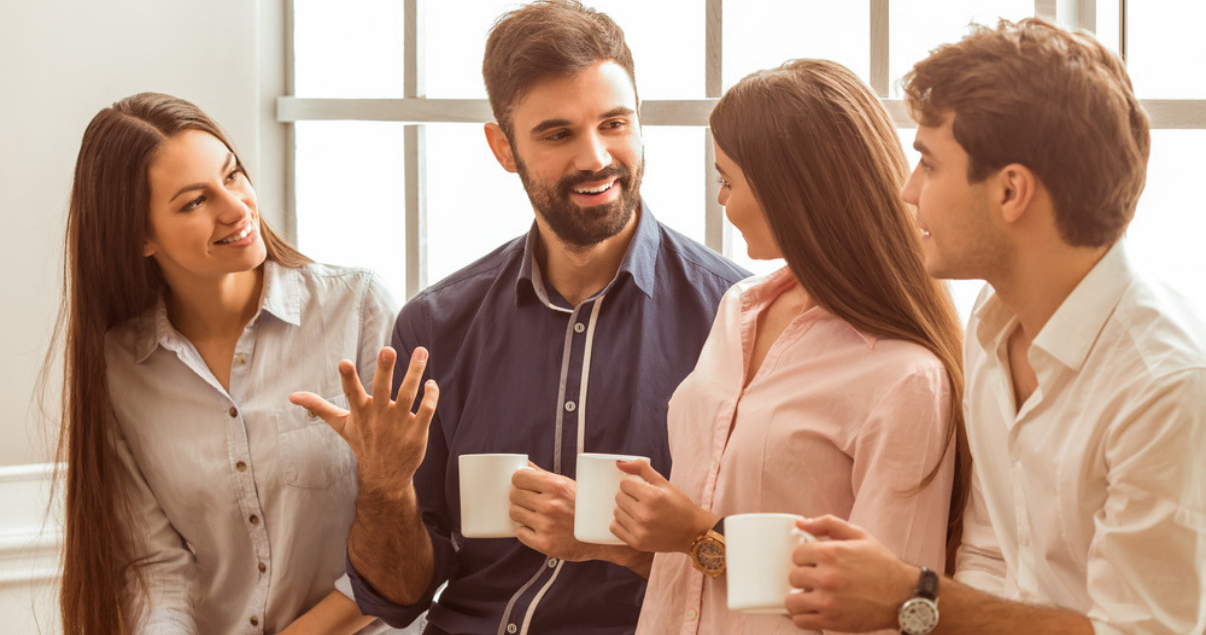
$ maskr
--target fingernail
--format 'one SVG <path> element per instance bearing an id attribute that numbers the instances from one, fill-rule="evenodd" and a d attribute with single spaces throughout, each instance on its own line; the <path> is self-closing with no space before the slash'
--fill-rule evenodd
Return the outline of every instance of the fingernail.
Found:
<path id="1" fill-rule="evenodd" d="M 415 358 L 419 361 L 426 361 L 428 357 L 428 353 L 426 349 L 420 348 L 415 351 Z"/>
<path id="2" fill-rule="evenodd" d="M 429 379 L 425 384 L 426 387 L 430 388 L 434 388 L 436 387 L 436 383 L 433 379 Z"/>

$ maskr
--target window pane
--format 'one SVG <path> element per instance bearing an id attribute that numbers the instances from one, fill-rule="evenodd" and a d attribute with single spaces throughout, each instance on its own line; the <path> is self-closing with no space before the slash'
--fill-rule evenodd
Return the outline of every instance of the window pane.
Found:
<path id="1" fill-rule="evenodd" d="M 638 92 L 643 100 L 696 98 L 704 96 L 704 3 L 697 0 L 660 0 L 656 2 L 633 2 L 629 0 L 599 0 L 587 4 L 611 16 L 624 31 L 635 62 Z M 426 33 L 427 95 L 436 98 L 486 98 L 481 69 L 487 32 L 497 17 L 523 3 L 503 0 L 461 0 L 457 2 L 429 2 L 426 7 L 428 26 Z"/>
<path id="2" fill-rule="evenodd" d="M 427 213 L 427 282 L 432 284 L 483 256 L 507 241 L 527 232 L 533 220 L 532 208 L 518 176 L 505 170 L 496 161 L 486 142 L 481 124 L 430 124 L 426 127 Z"/>
<path id="3" fill-rule="evenodd" d="M 890 42 L 889 47 L 890 95 L 898 98 L 903 96 L 899 81 L 917 62 L 927 57 L 931 50 L 942 44 L 957 41 L 967 34 L 970 22 L 994 27 L 1000 17 L 1012 20 L 1034 15 L 1035 0 L 893 0 L 890 4 Z"/>
<path id="4" fill-rule="evenodd" d="M 1201 275 L 1206 269 L 1206 253 L 1201 246 L 1201 237 L 1206 234 L 1206 201 L 1201 197 L 1199 180 L 1206 171 L 1206 156 L 1201 152 L 1206 143 L 1206 130 L 1154 130 L 1152 134 L 1152 150 L 1147 173 L 1147 184 L 1127 234 L 1127 247 L 1137 267 L 1168 283 L 1206 307 L 1206 279 Z"/>
<path id="5" fill-rule="evenodd" d="M 404 174 L 403 124 L 372 122 L 298 122 L 297 126 L 296 187 L 298 248 L 304 253 L 319 262 L 370 268 L 381 274 L 399 302 L 405 297 Z"/>
<path id="6" fill-rule="evenodd" d="M 1206 99 L 1206 74 L 1201 67 L 1206 57 L 1206 43 L 1201 36 L 1201 27 L 1206 21 L 1206 3 L 1180 0 L 1147 0 L 1127 3 L 1127 64 L 1137 95 L 1142 99 Z"/>
<path id="7" fill-rule="evenodd" d="M 723 77 L 725 88 L 729 87 L 753 71 L 775 67 L 790 59 L 817 58 L 834 60 L 848 67 L 869 83 L 869 76 L 869 2 L 833 2 L 829 0 L 746 0 L 740 3 L 728 2 L 724 5 Z"/>
<path id="8" fill-rule="evenodd" d="M 403 3 L 395 0 L 351 0 L 337 3 L 324 0 L 294 0 L 294 44 L 295 96 L 314 98 L 389 98 L 403 96 Z"/>
<path id="9" fill-rule="evenodd" d="M 705 208 L 706 180 L 715 172 L 705 162 L 705 129 L 701 127 L 673 126 L 645 126 L 642 131 L 645 144 L 646 168 L 641 191 L 657 220 L 699 242 L 704 244 L 706 232 Z"/>

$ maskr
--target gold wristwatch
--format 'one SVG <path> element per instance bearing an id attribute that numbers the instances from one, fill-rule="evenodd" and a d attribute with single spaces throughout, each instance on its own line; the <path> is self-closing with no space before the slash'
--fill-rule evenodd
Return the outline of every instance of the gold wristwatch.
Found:
<path id="1" fill-rule="evenodd" d="M 723 517 L 715 526 L 697 537 L 690 546 L 688 552 L 695 568 L 712 578 L 716 578 L 725 572 L 725 545 L 723 531 Z"/>

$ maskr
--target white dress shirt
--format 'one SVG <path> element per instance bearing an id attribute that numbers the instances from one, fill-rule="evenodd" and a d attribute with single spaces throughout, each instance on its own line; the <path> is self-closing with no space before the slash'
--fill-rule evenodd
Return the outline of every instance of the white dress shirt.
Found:
<path id="1" fill-rule="evenodd" d="M 967 426 L 975 473 L 956 579 L 1012 600 L 1063 607 L 1087 614 L 1097 634 L 1202 634 L 1206 628 L 1206 334 L 1201 319 L 1182 298 L 1135 275 L 1121 243 L 1113 247 L 1070 294 L 1034 339 L 1027 357 L 1038 378 L 1038 387 L 1021 406 L 1015 405 L 1006 341 L 1019 321 L 988 286 L 980 296 L 968 325 L 965 352 Z"/>
<path id="2" fill-rule="evenodd" d="M 192 344 L 171 325 L 163 305 L 110 331 L 106 339 L 107 376 L 119 430 L 118 453 L 129 478 L 134 525 L 131 534 L 148 599 L 134 630 L 136 634 L 211 635 L 276 633 L 331 592 L 345 571 L 345 542 L 353 519 L 357 482 L 355 457 L 345 442 L 326 424 L 287 400 L 290 392 L 306 390 L 346 406 L 336 367 L 340 359 L 353 360 L 366 383 L 371 380 L 378 351 L 388 340 L 395 313 L 393 300 L 377 278 L 367 271 L 316 265 L 293 269 L 266 262 L 261 307 L 237 341 L 228 391 L 218 382 Z M 127 575 L 127 602 L 140 597 L 132 575 Z"/>

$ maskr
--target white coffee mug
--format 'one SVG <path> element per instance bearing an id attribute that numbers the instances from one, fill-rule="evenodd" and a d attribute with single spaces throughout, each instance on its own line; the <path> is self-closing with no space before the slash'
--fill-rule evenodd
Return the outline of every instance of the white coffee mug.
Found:
<path id="1" fill-rule="evenodd" d="M 461 515 L 461 534 L 467 538 L 495 538 L 514 537 L 517 524 L 510 517 L 510 493 L 512 486 L 512 475 L 517 471 L 528 467 L 528 456 L 524 454 L 464 454 L 459 456 Z"/>
<path id="2" fill-rule="evenodd" d="M 577 540 L 588 543 L 621 545 L 625 543 L 610 532 L 610 525 L 614 518 L 615 500 L 619 490 L 620 483 L 627 474 L 619 470 L 615 462 L 619 460 L 650 460 L 646 457 L 612 454 L 582 453 L 577 457 L 577 469 L 574 535 Z"/>
<path id="3" fill-rule="evenodd" d="M 816 538 L 794 526 L 797 520 L 804 520 L 801 516 L 778 513 L 755 513 L 726 516 L 724 522 L 728 608 L 733 611 L 751 614 L 786 614 L 785 600 L 791 589 L 788 578 L 792 565 L 792 552 L 796 546 Z"/>

